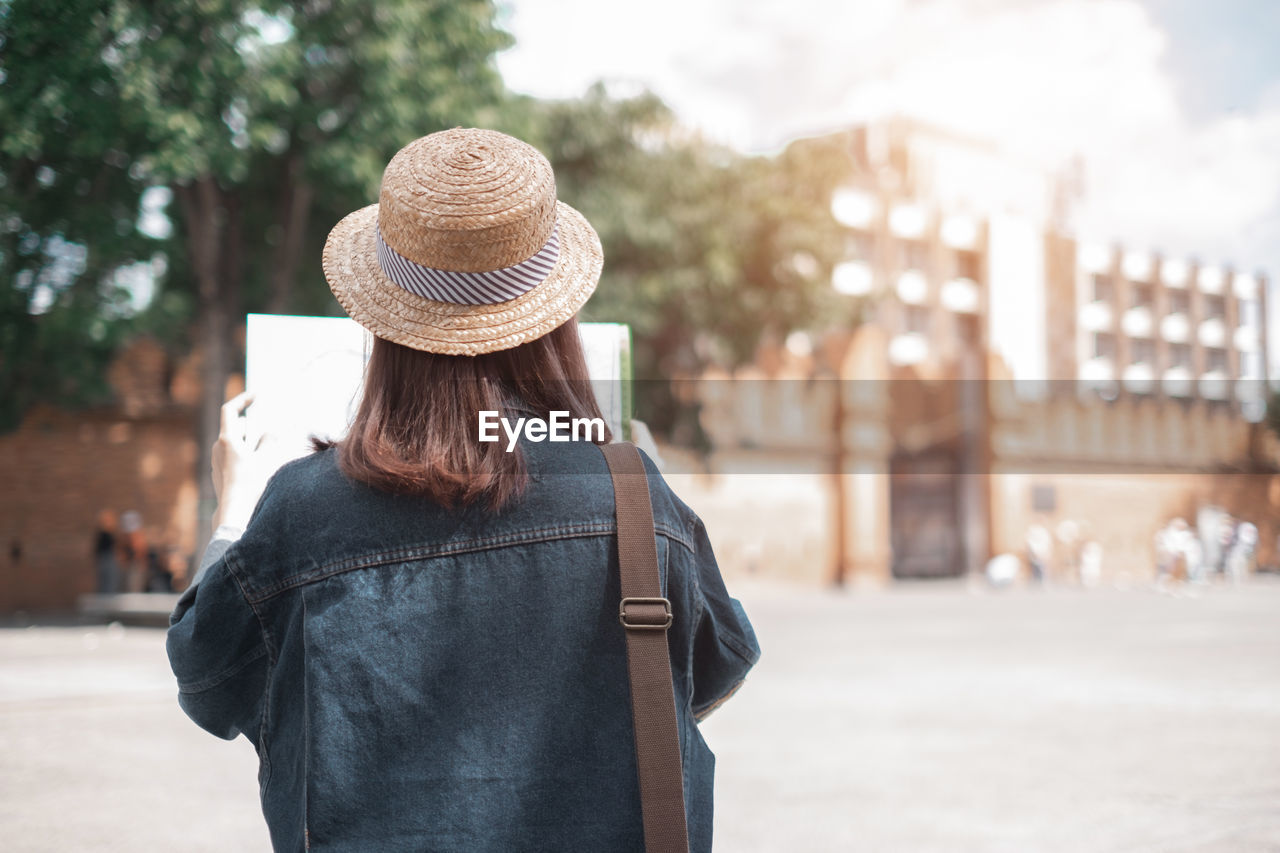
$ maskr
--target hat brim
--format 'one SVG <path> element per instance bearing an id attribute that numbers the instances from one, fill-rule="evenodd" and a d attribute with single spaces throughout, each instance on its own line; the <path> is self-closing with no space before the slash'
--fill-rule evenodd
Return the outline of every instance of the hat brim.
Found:
<path id="1" fill-rule="evenodd" d="M 546 279 L 528 291 L 508 301 L 486 305 L 467 305 L 436 301 L 406 290 L 387 277 L 377 260 L 376 240 L 379 205 L 373 204 L 349 214 L 332 229 L 323 248 L 323 270 L 331 290 L 348 315 L 378 337 L 419 350 L 450 355 L 475 355 L 511 348 L 546 334 L 573 317 L 594 291 L 601 275 L 603 255 L 598 235 L 582 215 L 567 204 L 557 201 L 560 253 L 556 265 Z"/>

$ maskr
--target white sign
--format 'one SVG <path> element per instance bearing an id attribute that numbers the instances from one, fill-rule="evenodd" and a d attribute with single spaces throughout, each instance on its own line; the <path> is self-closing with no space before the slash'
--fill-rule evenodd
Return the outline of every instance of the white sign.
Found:
<path id="1" fill-rule="evenodd" d="M 278 439 L 282 462 L 310 453 L 310 436 L 336 440 L 344 437 L 359 407 L 365 366 L 372 349 L 372 335 L 350 318 L 250 314 L 247 318 L 246 353 L 246 388 L 255 392 L 255 401 L 247 411 L 246 434 L 253 443 L 266 432 Z M 602 415 L 617 439 L 626 438 L 630 412 L 630 365 L 630 329 L 623 323 L 583 323 L 579 326 L 589 373 Z"/>

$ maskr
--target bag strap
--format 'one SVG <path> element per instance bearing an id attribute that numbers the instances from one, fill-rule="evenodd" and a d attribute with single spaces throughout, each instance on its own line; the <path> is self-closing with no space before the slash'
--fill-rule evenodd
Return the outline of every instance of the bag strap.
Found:
<path id="1" fill-rule="evenodd" d="M 672 621 L 671 603 L 662 594 L 651 501 L 645 472 L 639 450 L 631 443 L 614 443 L 602 448 L 612 479 L 615 498 L 621 589 L 619 619 L 625 629 L 637 763 L 646 853 L 688 853 L 682 765 L 667 634 Z"/>

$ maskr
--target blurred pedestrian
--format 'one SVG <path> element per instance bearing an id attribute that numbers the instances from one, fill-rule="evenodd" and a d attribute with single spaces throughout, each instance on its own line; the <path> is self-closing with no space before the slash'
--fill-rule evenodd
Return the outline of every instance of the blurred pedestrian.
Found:
<path id="1" fill-rule="evenodd" d="M 118 548 L 123 592 L 141 592 L 145 588 L 146 568 L 146 539 L 142 527 L 142 516 L 135 510 L 130 510 L 121 515 Z"/>
<path id="2" fill-rule="evenodd" d="M 1238 523 L 1236 519 L 1228 513 L 1224 513 L 1218 518 L 1217 533 L 1217 550 L 1215 566 L 1215 572 L 1225 576 L 1228 572 L 1228 562 L 1236 541 Z"/>
<path id="3" fill-rule="evenodd" d="M 1258 528 L 1250 522 L 1240 522 L 1237 526 L 1227 561 L 1227 574 L 1231 581 L 1237 584 L 1243 581 L 1253 572 L 1256 547 L 1258 540 Z"/>
<path id="4" fill-rule="evenodd" d="M 107 595 L 114 594 L 119 591 L 119 582 L 120 572 L 117 557 L 118 541 L 117 537 L 118 527 L 115 513 L 107 509 L 103 509 L 98 516 L 94 548 L 97 593 Z"/>
<path id="5" fill-rule="evenodd" d="M 1042 584 L 1046 582 L 1053 549 L 1053 536 L 1046 527 L 1038 522 L 1029 526 L 1026 535 L 1026 545 L 1028 565 L 1033 580 Z"/>
<path id="6" fill-rule="evenodd" d="M 1182 540 L 1181 554 L 1185 565 L 1188 582 L 1198 584 L 1208 583 L 1204 555 L 1204 548 L 1201 538 L 1192 530 L 1188 529 Z"/>
<path id="7" fill-rule="evenodd" d="M 1021 569 L 1021 565 L 1016 554 L 1012 553 L 1006 553 L 994 556 L 987 563 L 985 567 L 985 574 L 988 581 L 993 587 L 1001 588 L 1010 586 L 1016 581 Z"/>
<path id="8" fill-rule="evenodd" d="M 1236 539 L 1240 533 L 1240 520 L 1232 515 L 1222 514 L 1221 527 L 1217 533 L 1221 550 L 1220 567 L 1221 575 L 1229 575 L 1229 563 L 1231 559 L 1231 553 L 1235 548 Z"/>
<path id="9" fill-rule="evenodd" d="M 1176 528 L 1174 520 L 1159 527 L 1154 536 L 1155 570 L 1155 581 L 1158 586 L 1165 586 L 1175 570 L 1177 558 Z"/>
<path id="10" fill-rule="evenodd" d="M 170 562 L 169 554 L 172 549 L 168 546 L 151 545 L 147 551 L 147 572 L 145 588 L 145 592 L 162 593 L 168 593 L 173 591 L 173 574 L 169 566 Z"/>
<path id="11" fill-rule="evenodd" d="M 1225 555 L 1223 549 L 1223 524 L 1226 513 L 1220 506 L 1208 504 L 1197 507 L 1195 522 L 1193 529 L 1200 542 L 1200 561 L 1198 578 L 1207 582 L 1209 574 L 1220 570 Z"/>
<path id="12" fill-rule="evenodd" d="M 1089 588 L 1097 586 L 1102 576 L 1103 549 L 1100 543 L 1091 539 L 1082 544 L 1080 556 L 1080 582 L 1084 587 Z"/>
<path id="13" fill-rule="evenodd" d="M 172 580 L 173 590 L 177 592 L 184 591 L 187 585 L 187 579 L 190 562 L 192 558 L 189 554 L 184 553 L 180 547 L 175 546 L 168 555 L 168 567 Z"/>
<path id="14" fill-rule="evenodd" d="M 1066 577 L 1078 580 L 1079 574 L 1078 569 L 1079 549 L 1081 530 L 1079 522 L 1069 518 L 1063 520 L 1057 525 L 1055 533 L 1060 545 L 1061 563 Z"/>
<path id="15" fill-rule="evenodd" d="M 1180 581 L 1189 580 L 1190 573 L 1186 560 L 1187 544 L 1196 537 L 1188 522 L 1180 516 L 1172 520 L 1167 527 L 1167 546 L 1171 551 L 1170 579 Z"/>

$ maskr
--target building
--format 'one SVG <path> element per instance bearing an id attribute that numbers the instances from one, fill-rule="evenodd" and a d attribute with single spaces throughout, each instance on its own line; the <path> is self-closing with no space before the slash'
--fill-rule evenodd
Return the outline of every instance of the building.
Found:
<path id="1" fill-rule="evenodd" d="M 113 404 L 74 413 L 42 405 L 30 410 L 16 430 L 0 437 L 0 467 L 9 486 L 0 497 L 0 538 L 6 546 L 5 564 L 0 573 L 0 612 L 71 610 L 80 595 L 95 591 L 94 543 L 100 512 L 111 511 L 118 517 L 131 510 L 140 516 L 145 544 L 175 556 L 178 565 L 190 560 L 197 548 L 197 506 L 195 413 L 199 392 L 197 356 L 177 361 L 154 341 L 143 337 L 122 350 L 107 373 L 116 398 Z"/>
<path id="2" fill-rule="evenodd" d="M 1077 574 L 1080 549 L 1087 540 L 1102 545 L 1106 574 L 1142 576 L 1152 570 L 1155 531 L 1175 516 L 1193 520 L 1204 506 L 1219 508 L 1262 527 L 1261 560 L 1274 561 L 1280 501 L 1276 443 L 1258 422 L 1265 408 L 1267 373 L 1266 282 L 1261 274 L 1145 252 L 1081 243 L 1069 231 L 1075 180 L 1005 159 L 993 146 L 910 121 L 894 120 L 843 133 L 852 165 L 849 179 L 832 193 L 832 214 L 845 229 L 844 259 L 833 270 L 833 288 L 870 304 L 869 323 L 834 350 L 801 357 L 777 351 L 738 377 L 799 381 L 716 386 L 706 409 L 724 470 L 759 470 L 764 454 L 811 482 L 812 504 L 795 508 L 793 521 L 818 515 L 834 520 L 826 547 L 807 546 L 804 568 L 783 572 L 818 580 L 823 573 L 859 580 L 960 575 L 979 570 L 995 553 L 1022 553 L 1032 524 L 1059 530 L 1059 573 Z M 839 377 L 838 392 L 803 382 L 819 376 Z M 792 398 L 750 402 L 740 399 L 770 394 Z M 826 560 L 815 574 L 812 555 L 820 550 Z"/>
<path id="3" fill-rule="evenodd" d="M 847 229 L 846 260 L 834 270 L 833 287 L 850 295 L 881 294 L 874 322 L 891 333 L 889 359 L 897 366 L 920 366 L 922 374 L 954 374 L 956 357 L 976 344 L 1002 357 L 1016 379 L 1077 380 L 1100 387 L 1117 380 L 1134 393 L 1256 402 L 1267 369 L 1266 282 L 1259 274 L 1139 251 L 1077 243 L 1070 235 L 1071 180 L 1007 161 L 993 147 L 912 122 L 895 120 L 849 133 L 854 173 L 833 195 L 832 213 Z"/>

